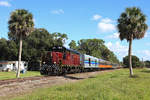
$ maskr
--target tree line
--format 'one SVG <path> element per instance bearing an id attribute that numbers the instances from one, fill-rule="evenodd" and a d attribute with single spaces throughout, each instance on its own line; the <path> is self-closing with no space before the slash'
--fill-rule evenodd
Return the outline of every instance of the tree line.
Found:
<path id="1" fill-rule="evenodd" d="M 132 64 L 133 68 L 141 68 L 146 67 L 150 68 L 150 61 L 146 60 L 147 61 L 141 61 L 137 56 L 133 55 L 132 56 Z M 126 55 L 123 59 L 123 66 L 128 68 L 129 66 L 129 57 L 127 56 Z"/>
<path id="2" fill-rule="evenodd" d="M 28 69 L 31 70 L 39 70 L 40 64 L 42 53 L 46 51 L 50 51 L 50 48 L 53 46 L 63 46 L 65 42 L 66 39 L 68 39 L 67 35 L 64 33 L 59 33 L 57 32 L 53 33 L 49 33 L 46 29 L 40 28 L 38 29 L 34 29 L 34 30 L 28 37 L 23 39 L 22 50 L 23 48 L 22 55 L 22 60 L 28 62 Z M 8 34 L 9 38 L 8 40 L 4 39 L 5 38 L 0 39 L 0 60 L 5 60 L 14 61 L 18 60 L 18 52 L 19 46 L 18 39 L 13 36 L 15 35 L 11 35 L 13 34 L 9 32 Z"/>
<path id="3" fill-rule="evenodd" d="M 49 51 L 50 51 L 53 46 L 62 46 L 64 45 L 66 40 L 68 39 L 67 34 L 63 33 L 56 32 L 54 33 L 49 33 L 46 29 L 42 28 L 36 28 L 28 37 L 23 39 L 22 50 L 22 60 L 28 62 L 28 70 L 39 70 L 40 68 L 41 57 L 44 52 Z M 69 43 L 69 47 L 72 49 L 77 50 L 82 53 L 97 57 L 103 59 L 110 61 L 114 63 L 119 63 L 119 61 L 113 52 L 108 49 L 104 44 L 104 41 L 101 39 L 82 39 L 78 41 L 78 45 L 75 44 L 77 43 L 73 40 Z M 9 32 L 8 35 L 9 40 L 3 39 L 5 38 L 0 39 L 0 60 L 8 60 L 12 61 L 18 60 L 18 51 L 19 47 L 18 38 L 14 37 L 14 35 L 11 35 L 13 34 Z"/>

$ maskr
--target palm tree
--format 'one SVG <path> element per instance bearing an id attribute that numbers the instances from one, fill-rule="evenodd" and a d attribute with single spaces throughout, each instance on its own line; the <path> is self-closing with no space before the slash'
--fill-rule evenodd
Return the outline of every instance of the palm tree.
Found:
<path id="1" fill-rule="evenodd" d="M 21 60 L 22 46 L 22 42 L 23 38 L 27 36 L 31 33 L 34 28 L 34 25 L 33 18 L 32 14 L 27 11 L 27 10 L 22 9 L 18 9 L 12 12 L 8 23 L 10 25 L 8 26 L 9 28 L 10 33 L 14 35 L 16 38 L 17 39 L 19 40 L 19 48 L 18 63 L 18 68 L 16 76 L 18 78 L 20 75 L 20 66 Z"/>
<path id="2" fill-rule="evenodd" d="M 148 29 L 148 27 L 146 23 L 146 16 L 142 13 L 140 9 L 135 7 L 131 7 L 133 8 L 126 8 L 125 12 L 123 12 L 118 20 L 118 25 L 117 25 L 119 33 L 120 33 L 119 36 L 121 41 L 125 39 L 127 40 L 128 43 L 129 41 L 129 50 L 128 52 L 129 62 L 130 76 L 133 76 L 132 63 L 131 61 L 132 57 L 131 59 L 132 44 L 132 40 L 136 39 L 140 39 L 144 37 L 145 34 L 147 29 Z"/>

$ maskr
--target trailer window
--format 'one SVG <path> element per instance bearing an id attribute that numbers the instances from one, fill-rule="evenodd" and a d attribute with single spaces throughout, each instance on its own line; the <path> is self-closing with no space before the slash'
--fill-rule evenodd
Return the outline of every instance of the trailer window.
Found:
<path id="1" fill-rule="evenodd" d="M 15 63 L 13 63 L 13 66 L 15 66 Z"/>
<path id="2" fill-rule="evenodd" d="M 24 65 L 25 66 L 27 66 L 26 62 Z"/>

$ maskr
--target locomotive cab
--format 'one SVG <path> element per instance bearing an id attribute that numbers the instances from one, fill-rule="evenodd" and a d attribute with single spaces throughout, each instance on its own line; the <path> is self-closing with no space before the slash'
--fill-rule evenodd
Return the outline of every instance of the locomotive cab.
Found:
<path id="1" fill-rule="evenodd" d="M 42 64 L 52 65 L 53 64 L 59 64 L 61 62 L 63 61 L 61 60 L 66 59 L 66 54 L 64 48 L 60 47 L 54 47 L 52 48 L 50 49 L 52 50 L 45 52 L 47 53 L 43 54 L 42 60 Z M 63 58 L 63 59 L 62 59 L 62 58 Z"/>

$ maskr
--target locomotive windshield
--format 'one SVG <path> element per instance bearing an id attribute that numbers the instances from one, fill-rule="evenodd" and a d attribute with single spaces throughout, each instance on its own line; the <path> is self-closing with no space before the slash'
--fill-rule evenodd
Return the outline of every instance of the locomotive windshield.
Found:
<path id="1" fill-rule="evenodd" d="M 52 51 L 59 52 L 64 52 L 68 51 L 75 54 L 80 54 L 78 51 L 66 48 L 62 46 L 63 47 L 58 46 L 60 47 L 56 46 L 52 48 Z"/>
<path id="2" fill-rule="evenodd" d="M 62 47 L 54 47 L 53 46 L 52 51 L 59 52 L 64 52 L 66 50 Z"/>

